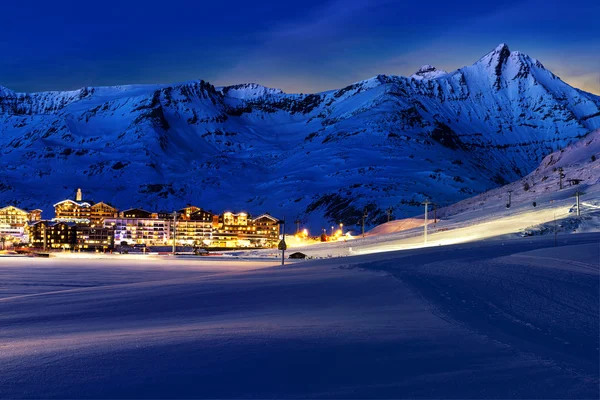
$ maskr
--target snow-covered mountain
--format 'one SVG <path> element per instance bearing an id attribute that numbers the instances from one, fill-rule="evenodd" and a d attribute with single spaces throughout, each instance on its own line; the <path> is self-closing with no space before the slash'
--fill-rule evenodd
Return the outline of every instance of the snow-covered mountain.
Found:
<path id="1" fill-rule="evenodd" d="M 525 205 L 530 209 L 558 204 L 566 199 L 568 203 L 575 203 L 574 193 L 578 191 L 593 209 L 600 209 L 600 128 L 566 147 L 550 154 L 545 157 L 537 168 L 523 178 L 499 188 L 494 189 L 462 201 L 440 210 L 440 215 L 445 218 L 468 212 L 487 210 L 489 215 L 497 213 L 499 207 L 502 212 L 508 200 L 508 193 L 511 193 L 511 208 L 521 205 Z"/>
<path id="2" fill-rule="evenodd" d="M 438 70 L 434 67 L 430 65 L 424 65 L 415 73 L 409 77 L 419 80 L 424 79 L 434 79 L 448 74 L 445 70 Z"/>
<path id="3" fill-rule="evenodd" d="M 447 73 L 426 65 L 411 77 L 379 75 L 334 91 L 312 94 L 288 94 L 252 83 L 218 88 L 202 80 L 172 85 L 141 85 L 83 88 L 75 91 L 22 94 L 0 87 L 0 204 L 9 203 L 27 208 L 40 207 L 50 214 L 54 203 L 72 195 L 81 186 L 87 199 L 108 201 L 121 209 L 133 206 L 171 210 L 191 203 L 217 212 L 228 211 L 269 212 L 277 216 L 307 221 L 314 230 L 340 221 L 347 225 L 356 224 L 367 206 L 371 224 L 385 219 L 385 208 L 393 206 L 397 217 L 413 214 L 425 195 L 443 204 L 456 201 L 519 178 L 531 172 L 545 156 L 600 127 L 600 97 L 568 86 L 536 60 L 502 44 L 472 65 Z"/>

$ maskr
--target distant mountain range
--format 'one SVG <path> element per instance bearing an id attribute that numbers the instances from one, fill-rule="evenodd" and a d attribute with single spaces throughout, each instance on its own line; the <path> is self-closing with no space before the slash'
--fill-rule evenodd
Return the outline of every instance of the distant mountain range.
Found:
<path id="1" fill-rule="evenodd" d="M 52 216 L 52 204 L 69 197 L 81 186 L 87 198 L 109 202 L 120 208 L 143 207 L 152 210 L 172 210 L 190 203 L 216 212 L 229 211 L 265 212 L 292 220 L 299 218 L 316 230 L 334 223 L 356 224 L 367 206 L 370 225 L 386 220 L 385 210 L 392 205 L 396 218 L 420 212 L 416 206 L 426 197 L 446 205 L 529 174 L 546 156 L 600 127 L 600 97 L 569 86 L 535 59 L 501 44 L 474 64 L 449 73 L 427 65 L 410 77 L 380 75 L 337 90 L 314 94 L 289 94 L 252 83 L 218 88 L 202 80 L 172 85 L 141 85 L 83 88 L 75 91 L 22 94 L 0 87 L 0 205 L 11 204 L 26 208 L 44 208 L 46 218 Z"/>

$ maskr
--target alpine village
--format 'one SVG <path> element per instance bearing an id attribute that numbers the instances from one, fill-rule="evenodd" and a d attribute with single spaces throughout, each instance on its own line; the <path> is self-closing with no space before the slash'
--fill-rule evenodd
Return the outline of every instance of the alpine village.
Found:
<path id="1" fill-rule="evenodd" d="M 120 211 L 106 202 L 94 202 L 83 198 L 82 191 L 78 189 L 74 200 L 67 199 L 54 204 L 55 217 L 50 220 L 42 218 L 42 210 L 38 209 L 29 211 L 10 205 L 0 209 L 0 248 L 9 246 L 29 251 L 79 251 L 110 252 L 114 250 L 127 251 L 145 251 L 151 247 L 157 251 L 166 251 L 172 246 L 174 252 L 177 246 L 191 247 L 195 250 L 211 248 L 229 249 L 242 247 L 265 248 L 276 247 L 280 237 L 279 220 L 266 213 L 253 217 L 243 212 L 237 213 L 227 212 L 216 214 L 195 206 L 189 205 L 175 212 L 151 212 L 137 208 Z"/>

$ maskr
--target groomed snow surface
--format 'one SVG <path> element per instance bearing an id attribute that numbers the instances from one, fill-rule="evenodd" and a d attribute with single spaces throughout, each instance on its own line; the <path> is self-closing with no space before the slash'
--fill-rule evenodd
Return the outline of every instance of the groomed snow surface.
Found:
<path id="1" fill-rule="evenodd" d="M 558 248 L 551 237 L 540 237 L 484 241 L 411 250 L 293 262 L 281 268 L 276 260 L 135 259 L 124 256 L 98 260 L 69 258 L 61 259 L 0 258 L 0 398 L 392 398 L 597 398 L 599 391 L 599 233 L 558 236 Z"/>

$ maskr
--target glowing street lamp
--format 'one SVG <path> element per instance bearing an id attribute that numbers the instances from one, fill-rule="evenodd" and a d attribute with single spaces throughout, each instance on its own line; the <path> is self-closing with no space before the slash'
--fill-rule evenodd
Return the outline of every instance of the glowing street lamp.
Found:
<path id="1" fill-rule="evenodd" d="M 335 235 L 334 234 L 334 226 L 331 226 L 331 236 Z"/>
<path id="2" fill-rule="evenodd" d="M 340 229 L 342 236 L 343 234 L 343 223 L 340 223 Z"/>

